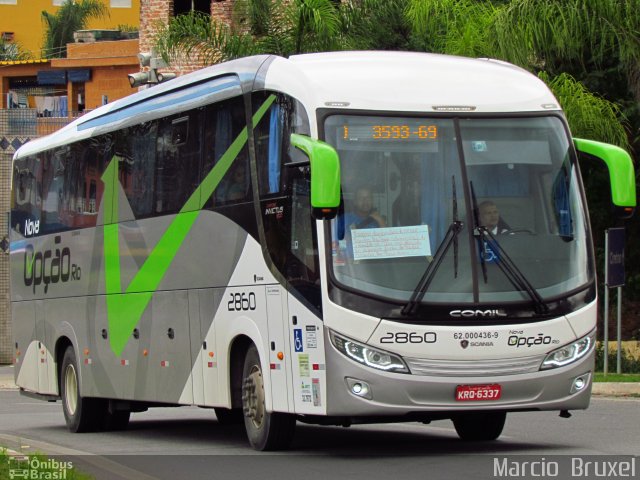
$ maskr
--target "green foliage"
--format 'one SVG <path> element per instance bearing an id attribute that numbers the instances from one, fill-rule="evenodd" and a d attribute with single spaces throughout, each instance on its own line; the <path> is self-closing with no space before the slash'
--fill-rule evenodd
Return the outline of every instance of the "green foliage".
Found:
<path id="1" fill-rule="evenodd" d="M 407 22 L 405 14 L 409 4 L 409 0 L 388 0 L 384 2 L 377 0 L 362 0 L 343 3 L 340 10 L 342 24 L 341 28 L 349 37 L 350 48 L 361 50 L 414 50 L 419 48 L 414 42 L 410 26 Z"/>
<path id="2" fill-rule="evenodd" d="M 85 29 L 90 19 L 108 16 L 109 11 L 105 5 L 101 0 L 82 0 L 78 1 L 70 0 L 66 0 L 54 15 L 42 10 L 42 19 L 45 29 L 43 45 L 43 58 L 62 58 L 66 56 L 66 44 L 73 42 L 73 34 L 75 31 Z"/>
<path id="3" fill-rule="evenodd" d="M 487 33 L 496 11 L 496 7 L 490 2 L 469 0 L 410 0 L 406 15 L 415 37 L 414 41 L 425 51 L 473 57 L 481 57 L 494 56 L 491 47 Z"/>
<path id="4" fill-rule="evenodd" d="M 609 373 L 606 375 L 603 374 L 605 373 L 595 372 L 594 378 L 594 382 L 640 382 L 640 374 L 620 374 L 608 372 Z"/>
<path id="5" fill-rule="evenodd" d="M 30 58 L 32 56 L 28 53 L 23 51 L 20 45 L 16 43 L 6 41 L 0 37 L 0 61 L 12 61 L 25 60 Z"/>
<path id="6" fill-rule="evenodd" d="M 621 371 L 628 374 L 629 373 L 635 374 L 640 372 L 640 359 L 637 359 L 631 356 L 624 350 L 621 351 Z M 596 358 L 595 371 L 603 371 L 604 367 L 604 346 L 602 342 L 598 342 L 596 346 Z M 608 368 L 609 372 L 615 371 L 617 366 L 617 351 L 611 348 L 608 353 Z"/>
<path id="7" fill-rule="evenodd" d="M 123 24 L 118 24 L 115 28 L 115 30 L 118 30 L 122 32 L 126 32 L 130 33 L 132 32 L 136 32 L 140 31 L 138 26 Z"/>
<path id="8" fill-rule="evenodd" d="M 498 10 L 495 19 L 495 46 L 500 57 L 523 66 L 533 59 L 542 59 L 548 69 L 553 65 L 568 62 L 583 66 L 592 63 L 602 66 L 614 55 L 627 65 L 637 64 L 640 54 L 640 40 L 638 36 L 640 29 L 640 9 L 637 1 L 603 0 L 514 0 Z"/>
<path id="9" fill-rule="evenodd" d="M 564 73 L 552 78 L 546 72 L 540 72 L 538 76 L 548 85 L 560 103 L 571 126 L 573 136 L 601 141 L 619 146 L 627 149 L 629 145 L 626 132 L 624 128 L 625 119 L 617 105 L 587 90 L 584 85 L 574 79 L 571 75 Z"/>
<path id="10" fill-rule="evenodd" d="M 157 50 L 168 63 L 183 60 L 187 58 L 199 58 L 203 64 L 213 64 L 223 61 L 259 53 L 258 45 L 254 43 L 251 35 L 244 33 L 234 34 L 230 27 L 222 23 L 213 21 L 209 16 L 198 12 L 192 12 L 173 18 L 169 24 L 157 23 L 155 44 Z"/>

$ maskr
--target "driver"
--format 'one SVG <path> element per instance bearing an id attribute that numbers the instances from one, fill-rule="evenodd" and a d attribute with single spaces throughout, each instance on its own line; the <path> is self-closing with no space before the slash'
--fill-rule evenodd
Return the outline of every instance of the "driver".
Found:
<path id="1" fill-rule="evenodd" d="M 480 225 L 486 227 L 492 235 L 507 233 L 509 230 L 508 225 L 500 218 L 500 214 L 497 205 L 492 201 L 488 200 L 480 203 L 478 207 L 479 213 L 479 221 Z"/>

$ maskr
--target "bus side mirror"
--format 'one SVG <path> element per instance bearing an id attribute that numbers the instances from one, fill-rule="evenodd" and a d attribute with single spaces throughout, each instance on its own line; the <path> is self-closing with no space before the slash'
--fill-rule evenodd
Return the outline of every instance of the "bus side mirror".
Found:
<path id="1" fill-rule="evenodd" d="M 309 159 L 311 170 L 311 205 L 314 218 L 319 219 L 331 219 L 336 216 L 340 202 L 340 167 L 338 154 L 334 148 L 327 143 L 299 134 L 291 134 L 291 145 L 304 152 Z"/>
<path id="2" fill-rule="evenodd" d="M 620 218 L 625 219 L 632 217 L 634 213 L 636 205 L 636 196 L 635 175 L 633 162 L 629 154 L 624 150 L 616 146 L 596 141 L 574 138 L 574 143 L 578 154 L 586 154 L 601 160 L 608 166 L 610 181 L 612 203 L 614 207 L 616 215 Z"/>

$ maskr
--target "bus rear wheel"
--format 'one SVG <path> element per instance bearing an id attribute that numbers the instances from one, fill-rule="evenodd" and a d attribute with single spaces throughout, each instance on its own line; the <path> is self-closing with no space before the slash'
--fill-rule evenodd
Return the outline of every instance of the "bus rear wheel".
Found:
<path id="1" fill-rule="evenodd" d="M 463 413 L 452 418 L 456 431 L 461 439 L 467 441 L 489 441 L 496 440 L 502 433 L 506 419 L 506 412 L 485 411 L 483 412 Z"/>
<path id="2" fill-rule="evenodd" d="M 102 399 L 92 398 L 85 398 L 80 395 L 80 381 L 78 365 L 73 347 L 68 347 L 64 354 L 61 369 L 60 382 L 63 411 L 68 429 L 72 432 L 76 433 L 97 431 L 100 430 L 102 419 L 106 412 L 105 403 Z"/>
<path id="3" fill-rule="evenodd" d="M 264 381 L 260 358 L 256 348 L 253 344 L 247 352 L 244 362 L 242 388 L 242 402 L 245 427 L 249 441 L 253 448 L 260 451 L 286 449 L 290 444 L 293 438 L 296 420 L 294 416 L 286 413 L 272 412 L 267 411 L 265 402 Z"/>

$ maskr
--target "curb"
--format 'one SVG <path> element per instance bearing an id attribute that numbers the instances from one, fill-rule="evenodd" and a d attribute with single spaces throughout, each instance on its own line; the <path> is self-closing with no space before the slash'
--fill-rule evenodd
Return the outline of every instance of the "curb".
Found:
<path id="1" fill-rule="evenodd" d="M 592 389 L 592 394 L 600 396 L 640 396 L 640 382 L 594 382 Z"/>

